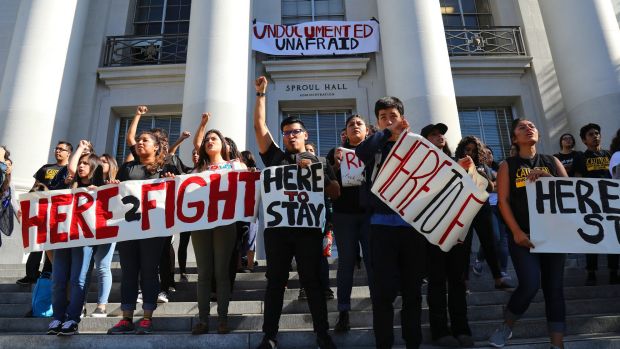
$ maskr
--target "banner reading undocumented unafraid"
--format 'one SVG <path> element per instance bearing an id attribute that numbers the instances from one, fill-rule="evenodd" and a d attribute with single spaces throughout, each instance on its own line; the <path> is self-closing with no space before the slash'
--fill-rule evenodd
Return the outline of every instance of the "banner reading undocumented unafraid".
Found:
<path id="1" fill-rule="evenodd" d="M 390 152 L 372 186 L 371 191 L 410 224 L 430 242 L 438 246 L 444 251 L 448 251 L 456 244 L 464 240 L 472 220 L 488 197 L 488 193 L 478 188 L 463 168 L 424 138 L 414 133 L 403 133 Z"/>
<path id="2" fill-rule="evenodd" d="M 530 225 L 530 239 L 535 247 L 531 252 L 536 253 L 548 252 L 553 253 L 587 253 L 620 254 L 620 180 L 580 178 L 552 178 L 546 177 L 526 184 Z"/>
<path id="3" fill-rule="evenodd" d="M 379 51 L 379 23 L 372 21 L 327 21 L 307 22 L 295 25 L 272 24 L 257 22 L 253 25 L 252 46 L 253 50 L 273 55 L 345 55 L 374 52 Z"/>
<path id="4" fill-rule="evenodd" d="M 23 244 L 26 251 L 37 251 L 91 245 L 172 235 L 179 232 L 201 230 L 229 224 L 239 221 L 254 222 L 256 218 L 260 189 L 260 173 L 249 171 L 208 171 L 202 173 L 178 176 L 174 178 L 124 182 L 102 186 L 92 190 L 84 188 L 22 194 L 20 198 Z"/>

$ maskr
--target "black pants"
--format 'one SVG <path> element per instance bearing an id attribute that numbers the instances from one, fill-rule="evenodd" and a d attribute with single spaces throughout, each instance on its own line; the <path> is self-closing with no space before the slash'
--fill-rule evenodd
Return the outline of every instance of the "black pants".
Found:
<path id="1" fill-rule="evenodd" d="M 187 251 L 191 235 L 191 232 L 180 232 L 180 238 L 178 250 L 177 255 L 179 267 L 179 271 L 182 275 L 186 273 Z"/>
<path id="2" fill-rule="evenodd" d="M 471 247 L 473 236 L 472 229 L 475 229 L 485 256 L 485 258 L 494 279 L 497 279 L 502 277 L 497 254 L 492 219 L 493 212 L 491 207 L 487 201 L 481 208 L 473 220 L 465 242 L 468 258 L 464 261 L 463 265 L 465 269 L 465 279 L 469 280 L 469 255 L 471 251 Z"/>
<path id="3" fill-rule="evenodd" d="M 471 335 L 471 331 L 468 325 L 465 281 L 463 269 L 457 266 L 467 263 L 469 255 L 464 244 L 457 244 L 449 252 L 443 252 L 438 246 L 428 243 L 427 250 L 428 260 L 428 288 L 427 301 L 429 308 L 429 320 L 433 341 L 445 336 Z M 450 316 L 451 325 L 448 329 L 448 312 Z M 446 291 L 449 298 L 446 303 Z"/>
<path id="4" fill-rule="evenodd" d="M 44 259 L 44 264 L 42 272 L 47 272 L 51 273 L 52 269 L 52 265 L 51 263 L 43 251 L 39 251 L 37 252 L 31 252 L 28 257 L 26 264 L 26 276 L 32 279 L 37 279 L 39 276 L 39 267 L 42 256 Z"/>
<path id="5" fill-rule="evenodd" d="M 586 254 L 586 270 L 590 272 L 595 272 L 598 268 L 598 254 Z M 619 265 L 619 259 L 620 255 L 616 254 L 607 254 L 607 263 L 609 271 L 618 271 Z"/>
<path id="6" fill-rule="evenodd" d="M 161 291 L 167 292 L 170 287 L 175 287 L 174 274 L 174 259 L 175 255 L 174 250 L 172 244 L 172 236 L 167 236 L 169 237 L 165 237 L 165 242 L 162 251 L 161 255 L 159 268 L 160 284 Z"/>
<path id="7" fill-rule="evenodd" d="M 325 296 L 320 279 L 320 267 L 322 255 L 322 233 L 320 229 L 297 228 L 267 228 L 264 232 L 265 249 L 267 262 L 267 287 L 265 295 L 263 332 L 267 338 L 275 339 L 279 329 L 278 325 L 282 310 L 284 293 L 289 274 L 289 267 L 293 257 L 296 258 L 300 281 L 305 286 L 308 302 L 313 321 L 314 332 L 320 335 L 326 334 L 329 328 Z"/>
<path id="8" fill-rule="evenodd" d="M 425 269 L 427 240 L 412 228 L 377 225 L 371 225 L 370 232 L 370 262 L 374 279 L 372 299 L 373 309 L 373 326 L 377 348 L 391 348 L 394 342 L 393 327 L 394 310 L 393 304 L 400 289 L 402 299 L 401 319 L 402 335 L 407 348 L 418 348 L 422 340 L 421 325 L 421 287 L 422 279 Z"/>

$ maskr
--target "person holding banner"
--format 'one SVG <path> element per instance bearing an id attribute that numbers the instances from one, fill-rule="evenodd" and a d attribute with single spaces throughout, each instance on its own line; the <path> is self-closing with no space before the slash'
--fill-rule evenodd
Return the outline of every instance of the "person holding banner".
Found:
<path id="1" fill-rule="evenodd" d="M 422 279 L 425 273 L 426 250 L 427 240 L 388 206 L 368 190 L 366 194 L 371 213 L 370 220 L 369 248 L 373 281 L 371 298 L 373 306 L 373 326 L 377 348 L 391 348 L 394 342 L 393 327 L 394 310 L 393 303 L 400 291 L 402 298 L 401 321 L 403 338 L 407 348 L 418 348 L 422 342 L 421 321 L 421 291 Z M 410 127 L 404 116 L 404 106 L 397 97 L 384 97 L 376 102 L 374 111 L 380 131 L 367 138 L 355 148 L 356 155 L 365 165 L 367 189 L 370 189 L 380 169 L 399 136 Z"/>
<path id="2" fill-rule="evenodd" d="M 204 230 L 192 231 L 191 236 L 195 254 L 198 272 L 197 295 L 200 322 L 195 325 L 192 330 L 192 335 L 207 334 L 209 327 L 210 297 L 214 280 L 216 285 L 218 321 L 217 334 L 229 333 L 228 322 L 228 308 L 232 292 L 230 276 L 230 264 L 237 238 L 237 232 L 236 223 Z M 209 113 L 203 113 L 196 136 L 204 134 L 204 138 L 194 141 L 200 141 L 199 154 L 199 159 L 194 172 L 222 170 L 238 170 L 247 168 L 239 161 L 230 161 L 229 153 L 224 136 L 217 130 L 211 130 L 203 132 L 210 117 Z"/>
<path id="3" fill-rule="evenodd" d="M 352 167 L 356 168 L 363 167 L 355 155 L 354 150 L 367 137 L 367 128 L 364 119 L 359 115 L 355 114 L 346 119 L 346 137 L 342 147 L 348 149 L 352 153 L 342 156 L 345 151 L 341 148 L 335 148 L 334 157 L 335 162 L 334 167 L 341 188 L 341 196 L 333 202 L 334 213 L 333 218 L 334 230 L 338 252 L 337 291 L 339 318 L 334 328 L 335 332 L 344 332 L 350 330 L 349 313 L 351 306 L 351 293 L 353 285 L 353 275 L 359 249 L 361 248 L 369 284 L 372 288 L 372 276 L 369 258 L 369 220 L 365 209 L 360 202 L 360 183 L 343 183 L 343 175 L 342 171 L 343 165 L 345 171 Z"/>
<path id="4" fill-rule="evenodd" d="M 582 141 L 586 146 L 587 150 L 577 156 L 574 161 L 574 172 L 576 177 L 593 178 L 611 178 L 609 170 L 611 155 L 609 151 L 601 149 L 601 130 L 599 124 L 590 123 L 580 128 L 580 137 Z M 585 285 L 590 286 L 597 285 L 596 272 L 598 268 L 598 254 L 586 254 L 586 265 L 587 277 Z M 609 274 L 609 284 L 620 284 L 620 278 L 618 275 L 620 256 L 616 254 L 608 254 L 607 259 Z"/>
<path id="5" fill-rule="evenodd" d="M 510 157 L 500 164 L 497 181 L 498 191 L 498 205 L 503 218 L 514 238 L 509 239 L 509 248 L 519 284 L 511 296 L 505 310 L 504 323 L 490 336 L 489 343 L 495 347 L 503 347 L 512 336 L 512 329 L 516 322 L 525 312 L 541 287 L 544 295 L 546 313 L 552 348 L 563 348 L 563 339 L 566 326 L 565 315 L 565 305 L 563 285 L 565 253 L 531 253 L 535 247 L 529 239 L 530 229 L 526 181 L 535 181 L 539 178 L 551 176 L 567 177 L 566 171 L 558 159 L 552 156 L 538 153 L 536 147 L 538 140 L 538 130 L 532 122 L 524 119 L 515 119 L 512 124 L 511 137 L 514 144 L 518 145 L 519 151 L 517 156 Z"/>
<path id="6" fill-rule="evenodd" d="M 275 227 L 267 227 L 264 232 L 264 239 L 267 264 L 267 286 L 264 307 L 263 339 L 257 349 L 272 349 L 277 347 L 278 324 L 282 310 L 284 292 L 289 275 L 289 267 L 293 257 L 296 258 L 300 280 L 307 293 L 308 301 L 319 348 L 331 349 L 336 347 L 328 333 L 329 326 L 325 296 L 320 279 L 320 268 L 323 251 L 322 246 L 323 236 L 321 228 L 291 227 Z M 265 167 L 296 164 L 307 167 L 320 160 L 305 151 L 305 144 L 308 134 L 302 121 L 293 117 L 289 117 L 283 120 L 280 127 L 282 134 L 285 151 L 281 150 L 275 143 L 266 125 L 265 97 L 268 83 L 266 77 L 262 76 L 255 80 L 256 100 L 254 112 L 254 127 L 257 144 Z M 325 178 L 324 190 L 332 198 L 337 198 L 339 194 L 339 186 L 336 181 Z M 325 173 L 329 177 L 329 166 Z"/>
<path id="7" fill-rule="evenodd" d="M 122 319 L 113 327 L 108 330 L 108 334 L 126 334 L 130 333 L 143 334 L 153 333 L 152 316 L 157 306 L 157 299 L 160 288 L 158 270 L 163 249 L 166 242 L 167 237 L 154 237 L 145 239 L 124 241 L 117 243 L 119 252 L 122 272 L 121 279 L 121 301 Z M 164 177 L 171 177 L 182 172 L 180 168 L 165 161 L 166 154 L 162 139 L 152 130 L 141 132 L 137 140 L 135 151 L 138 159 L 122 164 L 118 174 L 118 181 L 154 179 Z M 136 326 L 133 322 L 133 314 L 135 310 L 139 282 L 141 286 L 143 297 L 143 317 Z"/>

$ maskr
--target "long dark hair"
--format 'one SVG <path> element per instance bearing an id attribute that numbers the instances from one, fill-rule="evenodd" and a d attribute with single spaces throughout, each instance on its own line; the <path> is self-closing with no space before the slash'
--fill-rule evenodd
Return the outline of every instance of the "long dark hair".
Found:
<path id="1" fill-rule="evenodd" d="M 455 151 L 455 155 L 459 160 L 465 156 L 465 146 L 471 143 L 475 145 L 477 149 L 475 154 L 473 154 L 472 159 L 476 166 L 486 163 L 486 155 L 484 151 L 483 144 L 480 139 L 474 136 L 465 136 L 459 143 Z"/>
<path id="2" fill-rule="evenodd" d="M 230 148 L 229 155 L 230 160 L 231 159 L 239 159 L 241 158 L 241 154 L 234 140 L 228 137 L 223 137 Z"/>
<path id="3" fill-rule="evenodd" d="M 229 161 L 230 159 L 229 153 L 226 148 L 226 142 L 225 138 L 219 130 L 213 129 L 206 132 L 199 149 L 199 158 L 197 166 L 195 167 L 202 171 L 203 171 L 212 163 L 205 149 L 205 145 L 209 134 L 216 134 L 220 140 L 222 145 L 220 153 L 222 157 L 225 161 Z"/>
<path id="4" fill-rule="evenodd" d="M 99 156 L 93 153 L 85 154 L 80 156 L 78 163 L 78 168 L 80 161 L 81 163 L 85 157 L 89 165 L 90 170 L 87 176 L 90 185 L 100 186 L 104 184 L 103 175 L 103 171 L 99 157 Z M 80 178 L 77 171 L 76 172 L 72 187 L 74 188 L 78 186 L 82 178 Z"/>
<path id="5" fill-rule="evenodd" d="M 609 150 L 612 154 L 618 151 L 620 151 L 620 129 L 618 129 L 615 136 L 612 140 L 610 145 L 610 149 Z"/>
<path id="6" fill-rule="evenodd" d="M 247 150 L 245 150 L 241 152 L 241 161 L 249 168 L 256 168 L 257 166 L 256 160 L 254 156 L 251 151 Z"/>
<path id="7" fill-rule="evenodd" d="M 155 162 L 148 164 L 142 164 L 148 173 L 153 174 L 160 170 L 164 165 L 166 153 L 165 149 L 162 144 L 162 141 L 159 135 L 159 131 L 152 129 L 154 130 L 145 131 L 141 132 L 138 137 L 139 139 L 143 135 L 148 135 L 154 142 L 159 148 L 156 152 L 155 157 Z"/>
<path id="8" fill-rule="evenodd" d="M 115 180 L 119 169 L 116 159 L 109 154 L 105 153 L 100 156 L 104 157 L 108 163 L 109 167 L 108 177 L 104 179 L 109 180 Z"/>

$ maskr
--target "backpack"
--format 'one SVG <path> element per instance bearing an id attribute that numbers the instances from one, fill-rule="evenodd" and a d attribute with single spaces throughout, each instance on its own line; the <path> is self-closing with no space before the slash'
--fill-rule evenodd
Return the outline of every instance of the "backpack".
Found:
<path id="1" fill-rule="evenodd" d="M 32 292 L 32 313 L 33 317 L 50 317 L 53 315 L 52 300 L 52 283 L 51 274 L 48 272 L 44 272 L 38 279 Z"/>

